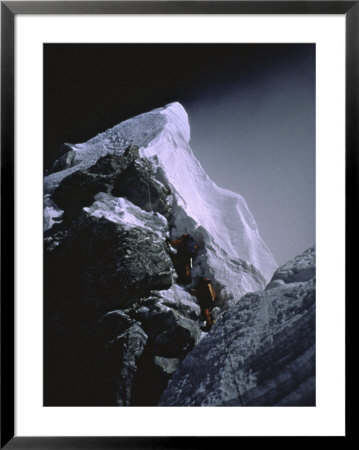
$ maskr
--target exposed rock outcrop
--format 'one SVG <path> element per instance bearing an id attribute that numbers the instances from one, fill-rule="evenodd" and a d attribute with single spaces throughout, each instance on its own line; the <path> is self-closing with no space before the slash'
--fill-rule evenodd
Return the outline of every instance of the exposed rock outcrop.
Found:
<path id="1" fill-rule="evenodd" d="M 68 151 L 55 161 L 54 166 L 53 164 L 52 172 L 55 172 L 63 170 L 72 167 L 74 159 L 76 154 L 75 151 L 70 148 Z"/>
<path id="2" fill-rule="evenodd" d="M 109 343 L 107 351 L 109 356 L 109 359 L 113 364 L 110 372 L 116 376 L 116 383 L 115 387 L 116 403 L 119 406 L 127 406 L 131 405 L 133 380 L 139 366 L 137 366 L 139 359 L 143 352 L 147 341 L 147 336 L 138 324 L 135 324 L 130 327 L 122 334 Z"/>
<path id="3" fill-rule="evenodd" d="M 316 265 L 315 264 L 315 248 L 313 247 L 307 250 L 302 254 L 297 256 L 292 260 L 289 261 L 276 270 L 272 278 L 270 283 L 266 286 L 266 290 L 270 289 L 276 285 L 280 285 L 284 283 L 302 282 L 307 281 L 311 279 L 315 276 Z"/>

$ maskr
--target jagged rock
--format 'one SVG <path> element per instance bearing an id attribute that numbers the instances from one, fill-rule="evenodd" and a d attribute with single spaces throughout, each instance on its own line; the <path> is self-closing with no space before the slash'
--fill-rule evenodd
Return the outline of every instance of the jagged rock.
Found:
<path id="1" fill-rule="evenodd" d="M 198 323 L 183 317 L 177 311 L 172 311 L 172 315 L 174 319 L 174 323 L 156 337 L 153 346 L 153 352 L 157 355 L 169 358 L 183 358 L 194 346 L 200 339 L 201 333 Z"/>
<path id="2" fill-rule="evenodd" d="M 292 260 L 283 265 L 275 271 L 272 277 L 271 282 L 272 283 L 278 280 L 282 280 L 285 283 L 289 283 L 305 281 L 309 280 L 315 276 L 315 259 L 316 255 L 315 246 L 307 250 L 302 254 L 297 256 Z"/>
<path id="3" fill-rule="evenodd" d="M 53 163 L 53 167 L 55 165 L 57 160 L 58 160 L 62 157 L 69 152 L 74 151 L 73 146 L 73 144 L 69 143 L 63 143 L 61 144 L 60 144 L 55 153 L 55 159 Z"/>
<path id="4" fill-rule="evenodd" d="M 165 306 L 176 310 L 183 316 L 196 321 L 200 320 L 201 316 L 201 310 L 196 298 L 186 291 L 183 287 L 173 284 L 170 289 L 160 291 L 156 293 L 153 292 L 152 295 L 157 296 L 159 302 Z"/>
<path id="5" fill-rule="evenodd" d="M 285 284 L 285 282 L 281 279 L 277 279 L 272 281 L 266 286 L 265 290 L 267 290 L 281 286 Z"/>
<path id="6" fill-rule="evenodd" d="M 61 295 L 70 307 L 75 304 L 102 312 L 125 306 L 152 289 L 165 289 L 170 287 L 172 282 L 171 275 L 173 268 L 172 263 L 165 249 L 164 241 L 155 233 L 146 229 L 134 227 L 128 229 L 121 225 L 110 221 L 102 217 L 84 216 L 81 223 L 72 229 L 70 234 L 46 255 L 46 264 L 45 273 L 48 280 L 48 286 L 55 297 Z"/>
<path id="7" fill-rule="evenodd" d="M 65 215 L 70 217 L 72 219 L 79 215 L 83 207 L 92 205 L 94 196 L 99 192 L 107 192 L 111 190 L 111 185 L 108 181 L 107 176 L 94 174 L 87 171 L 78 171 L 64 179 L 54 192 L 52 199 L 59 207 L 65 211 Z"/>
<path id="8" fill-rule="evenodd" d="M 139 359 L 143 352 L 147 340 L 147 336 L 141 328 L 136 323 L 122 334 L 116 338 L 110 343 L 108 351 L 110 358 L 113 363 L 113 373 L 116 374 L 116 402 L 118 406 L 127 406 L 131 404 L 131 395 L 133 380 L 135 374 L 137 370 L 137 364 Z"/>
<path id="9" fill-rule="evenodd" d="M 133 145 L 128 146 L 125 151 L 123 155 L 125 158 L 129 158 L 131 160 L 138 159 L 140 156 L 139 151 L 139 147 L 135 145 L 131 144 Z"/>
<path id="10" fill-rule="evenodd" d="M 76 153 L 75 152 L 71 147 L 67 152 L 57 159 L 53 165 L 51 172 L 55 172 L 70 168 L 73 164 Z"/>
<path id="11" fill-rule="evenodd" d="M 308 281 L 285 284 L 269 290 L 246 294 L 237 305 L 229 308 L 201 341 L 184 359 L 175 373 L 161 397 L 159 406 L 275 406 L 279 405 L 308 406 L 315 404 L 315 278 Z M 295 261 L 297 276 L 303 269 L 307 274 L 306 265 L 299 256 Z M 305 252 L 303 258 L 307 258 L 309 252 Z"/>
<path id="12" fill-rule="evenodd" d="M 55 226 L 49 235 L 48 236 L 45 230 L 44 237 L 44 248 L 46 252 L 52 252 L 59 245 L 69 237 L 70 231 L 62 228 L 62 227 L 56 232 Z"/>
<path id="13" fill-rule="evenodd" d="M 199 339 L 201 335 L 198 324 L 181 316 L 175 311 L 168 311 L 168 315 L 162 314 L 153 314 L 150 318 L 142 309 L 141 314 L 145 313 L 147 319 L 142 324 L 143 329 L 150 330 L 148 342 L 138 366 L 138 370 L 133 382 L 132 393 L 133 391 L 132 406 L 154 406 L 158 403 L 159 399 L 171 376 L 176 369 L 180 361 L 193 347 Z M 164 329 L 159 335 L 157 331 Z"/>
<path id="14" fill-rule="evenodd" d="M 111 193 L 116 197 L 126 197 L 134 204 L 149 212 L 153 211 L 168 216 L 170 212 L 172 203 L 171 192 L 166 186 L 155 178 L 152 165 L 146 158 L 139 159 L 139 148 L 133 145 L 127 148 L 122 156 L 108 155 L 101 158 L 92 166 L 86 170 L 79 170 L 63 179 L 52 195 L 52 199 L 58 207 L 65 211 L 65 217 L 72 219 L 79 215 L 83 207 L 89 206 L 93 203 L 95 195 L 100 192 Z"/>
<path id="15" fill-rule="evenodd" d="M 152 296 L 142 299 L 126 310 L 126 314 L 138 323 L 148 336 L 148 340 L 143 354 L 139 362 L 138 369 L 133 382 L 133 392 L 132 405 L 141 406 L 152 406 L 156 405 L 162 392 L 166 386 L 170 377 L 178 365 L 180 361 L 185 355 L 190 350 L 201 335 L 198 323 L 185 318 L 178 312 L 165 305 L 161 302 L 162 299 L 158 292 L 153 292 Z M 168 331 L 172 336 L 167 338 L 172 342 L 169 344 L 171 353 L 179 357 L 169 358 L 158 355 L 159 351 L 159 342 Z"/>
<path id="16" fill-rule="evenodd" d="M 127 166 L 132 160 L 132 157 L 125 157 L 125 155 L 119 155 L 109 154 L 102 157 L 93 165 L 85 171 L 93 174 L 106 175 L 109 184 L 113 185 L 117 177 Z"/>
<path id="17" fill-rule="evenodd" d="M 133 203 L 146 211 L 156 211 L 165 216 L 168 217 L 171 210 L 172 203 L 171 192 L 167 187 L 156 179 L 152 165 L 144 158 L 133 161 L 122 173 L 118 179 L 111 194 L 118 197 L 126 197 Z"/>
<path id="18" fill-rule="evenodd" d="M 86 170 L 79 170 L 64 178 L 54 191 L 52 197 L 57 206 L 64 210 L 66 215 L 72 219 L 78 216 L 84 206 L 88 206 L 93 203 L 95 195 L 100 192 L 111 192 L 116 181 L 120 174 L 127 166 L 131 159 L 122 156 L 110 155 L 106 155 L 98 160 L 95 164 Z"/>
<path id="19" fill-rule="evenodd" d="M 123 155 L 118 156 L 113 154 L 102 157 L 92 166 L 85 170 L 79 170 L 64 178 L 55 189 L 52 196 L 52 200 L 72 219 L 80 214 L 82 207 L 91 205 L 96 194 L 100 192 L 111 192 L 122 173 L 138 156 L 138 146 L 129 146 Z M 70 151 L 59 159 L 56 163 L 60 164 L 63 158 L 70 153 Z M 73 162 L 75 152 L 71 149 Z"/>
<path id="20" fill-rule="evenodd" d="M 101 340 L 107 343 L 116 337 L 120 335 L 133 325 L 137 323 L 122 310 L 114 310 L 116 311 L 111 311 L 105 314 L 101 317 L 97 326 L 96 331 L 99 336 Z"/>
<path id="21" fill-rule="evenodd" d="M 164 338 L 163 333 L 170 333 L 174 341 L 176 341 L 176 347 L 180 348 L 179 355 L 173 355 L 178 356 L 183 355 L 187 348 L 192 348 L 194 344 L 198 341 L 200 332 L 198 323 L 185 317 L 177 311 L 166 306 L 159 302 L 158 297 L 155 304 L 149 305 L 148 302 L 152 298 L 148 298 L 138 307 L 133 309 L 130 314 L 134 319 L 138 321 L 152 340 L 155 340 L 155 348 L 154 352 L 158 351 L 159 344 Z M 158 342 L 157 337 L 161 336 Z"/>
<path id="22" fill-rule="evenodd" d="M 152 290 L 149 297 L 142 298 L 137 304 L 132 307 L 136 309 L 142 306 L 150 309 L 154 313 L 160 311 L 166 313 L 170 310 L 169 309 L 178 311 L 183 316 L 193 320 L 200 320 L 201 313 L 199 304 L 197 302 L 196 298 L 188 293 L 184 288 L 184 287 L 173 284 L 169 289 L 158 291 Z"/>
<path id="23" fill-rule="evenodd" d="M 165 330 L 169 328 L 174 326 L 176 322 L 175 312 L 168 308 L 164 308 L 160 303 L 156 304 L 158 305 L 146 306 L 146 304 L 140 306 L 132 312 L 132 316 L 141 323 L 141 325 L 152 340 Z"/>

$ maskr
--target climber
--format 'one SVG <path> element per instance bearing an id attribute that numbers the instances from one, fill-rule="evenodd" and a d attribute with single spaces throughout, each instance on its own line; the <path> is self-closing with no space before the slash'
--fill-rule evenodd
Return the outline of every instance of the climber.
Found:
<path id="1" fill-rule="evenodd" d="M 196 295 L 200 305 L 202 315 L 206 322 L 206 326 L 201 329 L 204 331 L 208 331 L 215 322 L 211 313 L 212 308 L 213 309 L 216 299 L 216 295 L 213 288 L 212 284 L 209 278 L 202 277 L 198 282 L 195 289 L 190 290 L 191 294 Z"/>
<path id="2" fill-rule="evenodd" d="M 188 234 L 183 234 L 177 239 L 172 240 L 167 237 L 166 242 L 176 249 L 177 253 L 173 257 L 173 261 L 179 276 L 179 281 L 187 284 L 191 282 L 191 270 L 193 266 L 193 260 L 196 255 L 198 249 L 198 245 L 195 242 L 192 236 Z"/>

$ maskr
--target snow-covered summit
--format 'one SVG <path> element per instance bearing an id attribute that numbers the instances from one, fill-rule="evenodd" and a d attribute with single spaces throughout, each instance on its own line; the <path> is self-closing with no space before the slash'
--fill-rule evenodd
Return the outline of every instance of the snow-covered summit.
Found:
<path id="1" fill-rule="evenodd" d="M 179 103 L 172 103 L 159 112 L 166 117 L 166 124 L 160 134 L 146 147 L 141 149 L 141 156 L 151 159 L 163 169 L 170 185 L 177 193 L 178 207 L 194 220 L 195 226 L 204 228 L 214 240 L 209 239 L 214 243 L 230 257 L 239 258 L 248 262 L 258 269 L 267 281 L 276 269 L 276 263 L 269 250 L 259 235 L 257 225 L 243 197 L 235 193 L 217 186 L 207 175 L 193 153 L 189 145 L 190 133 L 187 113 Z M 185 232 L 188 225 L 183 219 L 183 215 L 178 212 L 176 216 L 176 228 L 180 233 Z"/>
<path id="2" fill-rule="evenodd" d="M 166 117 L 166 127 L 168 130 L 172 130 L 173 135 L 176 136 L 179 132 L 185 141 L 189 144 L 190 138 L 190 128 L 188 116 L 186 111 L 182 105 L 178 102 L 173 102 L 160 109 L 161 114 Z"/>
<path id="3" fill-rule="evenodd" d="M 82 144 L 68 145 L 74 153 L 71 166 L 45 177 L 45 221 L 50 228 L 61 213 L 61 209 L 53 201 L 52 194 L 64 178 L 78 171 L 90 169 L 101 157 L 108 155 L 122 155 L 130 144 L 138 146 L 140 157 L 148 159 L 153 167 L 156 180 L 169 188 L 173 197 L 171 216 L 168 220 L 172 237 L 177 237 L 185 232 L 190 233 L 201 243 L 201 250 L 194 269 L 194 274 L 209 276 L 236 301 L 245 293 L 263 288 L 272 275 L 277 266 L 273 257 L 259 234 L 257 225 L 243 197 L 238 194 L 218 187 L 208 176 L 195 156 L 190 146 L 190 127 L 187 113 L 180 103 L 174 102 L 162 108 L 158 108 L 125 121 L 102 133 Z M 114 204 L 115 200 L 99 202 L 98 197 L 91 206 L 86 208 L 86 214 L 107 216 L 103 209 Z M 115 220 L 113 215 L 118 213 L 118 222 L 129 216 L 119 208 L 133 208 L 128 201 L 119 201 L 111 211 L 111 221 Z"/>

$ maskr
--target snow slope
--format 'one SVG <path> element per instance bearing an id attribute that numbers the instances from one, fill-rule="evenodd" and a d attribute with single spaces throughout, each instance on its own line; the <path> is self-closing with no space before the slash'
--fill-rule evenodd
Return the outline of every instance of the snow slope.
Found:
<path id="1" fill-rule="evenodd" d="M 160 113 L 166 117 L 166 124 L 160 133 L 147 147 L 142 149 L 142 156 L 153 159 L 165 172 L 168 182 L 177 193 L 178 207 L 184 209 L 187 215 L 195 221 L 196 226 L 201 226 L 209 233 L 211 242 L 227 253 L 229 257 L 239 258 L 252 264 L 259 270 L 266 280 L 270 279 L 276 267 L 276 263 L 269 250 L 259 235 L 257 225 L 243 197 L 233 192 L 218 187 L 207 175 L 189 147 L 190 131 L 187 113 L 179 103 L 173 103 L 164 108 Z M 179 232 L 185 231 L 182 223 L 182 228 L 180 220 L 175 223 Z"/>
<path id="2" fill-rule="evenodd" d="M 243 197 L 238 194 L 218 187 L 207 175 L 189 147 L 190 131 L 187 113 L 182 106 L 176 102 L 125 121 L 102 133 L 85 143 L 69 146 L 76 152 L 72 167 L 47 176 L 44 181 L 45 201 L 45 220 L 46 228 L 51 228 L 56 217 L 58 222 L 61 211 L 51 200 L 51 194 L 64 178 L 79 170 L 84 170 L 94 165 L 100 157 L 110 154 L 121 155 L 131 143 L 140 147 L 140 156 L 149 159 L 156 169 L 156 178 L 164 184 L 168 185 L 174 198 L 172 216 L 169 222 L 172 237 L 176 237 L 185 232 L 193 234 L 201 244 L 201 250 L 195 262 L 194 273 L 211 277 L 218 289 L 222 289 L 222 294 L 233 299 L 234 304 L 244 293 L 262 289 L 276 268 L 276 262 L 258 232 L 258 227 L 251 214 Z M 116 214 L 120 223 L 127 217 L 134 218 L 133 214 L 136 207 L 128 201 L 119 201 L 100 194 L 94 204 L 85 210 L 89 214 L 107 216 L 114 222 Z"/>

